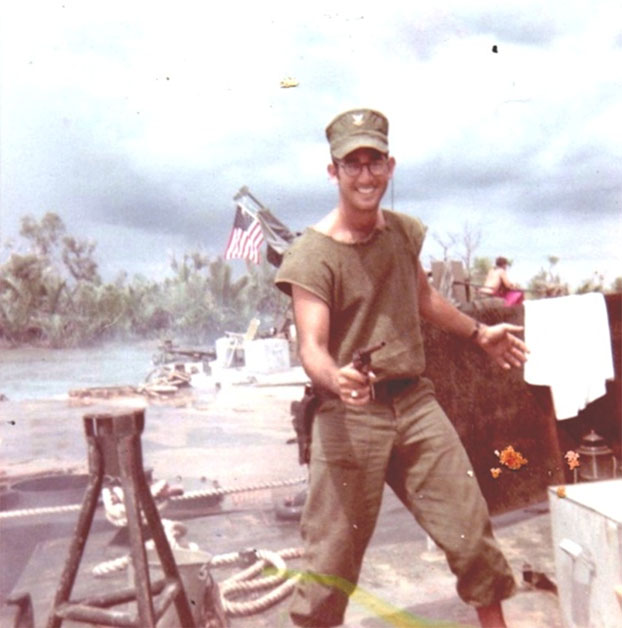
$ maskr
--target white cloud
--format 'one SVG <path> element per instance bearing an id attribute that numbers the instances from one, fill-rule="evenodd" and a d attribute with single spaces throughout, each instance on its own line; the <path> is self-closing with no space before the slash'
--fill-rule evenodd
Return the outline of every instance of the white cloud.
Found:
<path id="1" fill-rule="evenodd" d="M 175 242 L 195 242 L 200 213 L 210 211 L 214 242 L 226 238 L 232 196 L 241 184 L 260 190 L 267 205 L 283 202 L 286 218 L 304 224 L 318 219 L 333 191 L 324 172 L 328 156 L 323 136 L 324 125 L 341 109 L 363 105 L 379 108 L 391 117 L 391 148 L 398 158 L 395 199 L 412 213 L 421 211 L 435 231 L 457 231 L 467 213 L 474 221 L 493 225 L 490 248 L 480 253 L 495 256 L 502 245 L 533 266 L 560 247 L 561 258 L 580 255 L 590 269 L 597 256 L 621 264 L 613 239 L 621 234 L 611 218 L 621 207 L 612 200 L 619 189 L 622 136 L 618 67 L 622 67 L 621 4 L 612 0 L 509 1 L 500 5 L 489 0 L 447 0 L 427 6 L 399 0 L 382 2 L 234 2 L 212 5 L 202 2 L 26 1 L 2 7 L 2 211 L 0 226 L 15 228 L 17 215 L 63 207 L 69 223 L 114 217 L 138 228 L 148 207 L 163 231 L 171 207 L 184 214 L 168 227 Z M 299 87 L 282 91 L 278 82 L 287 75 L 299 80 Z M 582 220 L 588 206 L 593 211 L 588 238 Z M 535 234 L 532 225 L 539 220 L 546 225 Z"/>

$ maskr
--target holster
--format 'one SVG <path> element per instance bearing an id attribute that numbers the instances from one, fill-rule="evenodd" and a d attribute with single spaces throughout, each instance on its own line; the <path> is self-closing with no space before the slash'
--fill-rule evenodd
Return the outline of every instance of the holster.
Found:
<path id="1" fill-rule="evenodd" d="M 316 392 L 313 390 L 312 386 L 307 384 L 305 387 L 303 396 L 301 400 L 292 402 L 290 408 L 292 416 L 292 422 L 296 435 L 298 445 L 299 461 L 300 465 L 309 464 L 312 435 L 312 429 L 313 421 L 320 399 Z"/>

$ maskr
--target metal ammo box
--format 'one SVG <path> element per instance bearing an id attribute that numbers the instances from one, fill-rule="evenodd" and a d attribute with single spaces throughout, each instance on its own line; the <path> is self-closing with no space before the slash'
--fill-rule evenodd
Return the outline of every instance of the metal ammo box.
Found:
<path id="1" fill-rule="evenodd" d="M 622 626 L 622 479 L 572 484 L 561 487 L 550 487 L 548 491 L 557 582 L 561 614 L 564 625 L 568 628 L 582 627 L 613 628 Z"/>

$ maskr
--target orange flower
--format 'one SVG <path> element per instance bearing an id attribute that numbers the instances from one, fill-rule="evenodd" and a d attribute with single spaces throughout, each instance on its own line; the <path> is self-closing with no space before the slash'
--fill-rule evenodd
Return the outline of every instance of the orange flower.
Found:
<path id="1" fill-rule="evenodd" d="M 491 468 L 490 471 L 491 474 L 494 479 L 497 479 L 501 473 L 502 472 L 500 468 Z"/>
<path id="2" fill-rule="evenodd" d="M 570 470 L 572 470 L 580 466 L 579 458 L 580 454 L 572 450 L 570 450 L 565 453 L 564 457 L 566 460 Z"/>
<path id="3" fill-rule="evenodd" d="M 513 470 L 518 470 L 524 465 L 528 463 L 528 460 L 522 456 L 520 452 L 515 451 L 513 447 L 509 444 L 499 455 L 499 459 L 502 464 Z"/>

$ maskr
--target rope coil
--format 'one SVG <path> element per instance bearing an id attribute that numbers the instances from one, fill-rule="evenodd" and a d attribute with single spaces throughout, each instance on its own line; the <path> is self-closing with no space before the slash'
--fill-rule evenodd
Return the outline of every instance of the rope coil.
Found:
<path id="1" fill-rule="evenodd" d="M 257 560 L 245 569 L 218 583 L 221 604 L 226 615 L 234 617 L 248 616 L 264 611 L 291 594 L 301 574 L 288 571 L 285 559 L 304 557 L 304 550 L 300 548 L 289 548 L 275 551 L 265 550 L 252 550 Z M 100 577 L 126 569 L 131 562 L 130 555 L 124 556 L 98 564 L 92 571 L 93 575 Z M 228 553 L 215 556 L 203 566 L 208 569 L 233 565 L 243 559 L 248 560 L 249 551 Z M 170 534 L 170 527 L 166 526 L 165 531 L 172 548 L 193 546 L 196 550 L 196 544 L 180 545 L 175 537 Z M 269 588 L 273 589 L 260 596 L 250 600 L 230 599 L 237 597 L 253 595 L 257 592 Z M 268 569 L 270 564 L 277 572 L 257 577 Z M 153 543 L 148 540 L 146 547 Z M 169 525 L 174 523 L 164 519 Z"/>
<path id="2" fill-rule="evenodd" d="M 230 616 L 246 616 L 255 614 L 268 608 L 285 598 L 292 592 L 301 574 L 289 572 L 284 559 L 301 557 L 305 554 L 302 548 L 289 548 L 284 550 L 275 551 L 263 550 L 254 550 L 253 552 L 257 559 L 254 564 L 224 580 L 219 586 L 222 606 L 226 614 Z M 216 556 L 209 562 L 209 566 L 216 567 L 238 561 L 240 557 L 249 554 L 238 552 Z M 273 586 L 272 590 L 254 599 L 242 601 L 229 599 L 232 597 L 251 594 Z M 256 577 L 266 570 L 267 566 L 272 565 L 276 573 L 260 577 Z"/>
<path id="3" fill-rule="evenodd" d="M 285 560 L 302 557 L 304 553 L 303 548 L 288 548 L 279 551 L 259 550 L 226 553 L 214 556 L 205 565 L 205 569 L 234 565 L 251 557 L 255 559 L 254 563 L 218 584 L 223 611 L 228 615 L 240 617 L 256 614 L 276 604 L 292 592 L 301 574 L 288 571 Z M 178 501 L 214 497 L 301 484 L 308 480 L 304 477 L 288 480 L 272 481 L 241 487 L 217 488 L 196 491 L 174 496 L 167 495 L 167 483 L 160 481 L 150 487 L 159 508 L 163 505 L 159 500 Z M 107 520 L 118 528 L 127 525 L 122 490 L 119 486 L 101 491 Z M 199 549 L 196 543 L 181 541 L 187 530 L 183 524 L 167 519 L 161 519 L 171 549 Z M 82 504 L 26 509 L 0 512 L 0 519 L 80 511 Z M 131 561 L 129 554 L 97 564 L 91 571 L 95 577 L 103 577 L 127 569 Z M 233 600 L 229 598 L 251 595 L 268 588 L 272 590 L 250 600 Z M 267 570 L 276 572 L 258 577 Z M 154 545 L 151 540 L 145 544 L 146 548 Z"/>

